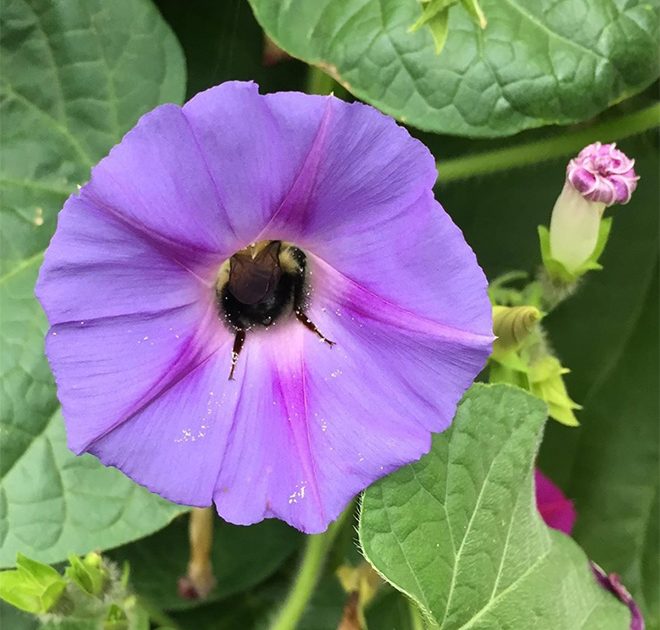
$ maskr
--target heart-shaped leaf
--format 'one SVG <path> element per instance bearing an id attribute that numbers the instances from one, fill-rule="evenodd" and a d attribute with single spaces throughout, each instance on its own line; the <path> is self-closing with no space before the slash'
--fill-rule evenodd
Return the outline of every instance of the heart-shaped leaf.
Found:
<path id="1" fill-rule="evenodd" d="M 525 626 L 541 630 L 576 630 L 580 628 L 625 629 L 629 623 L 629 611 L 596 583 L 584 552 L 569 538 L 546 527 L 536 509 L 533 482 L 534 461 L 546 417 L 545 405 L 530 395 L 513 387 L 476 385 L 465 396 L 451 429 L 435 437 L 431 452 L 421 460 L 372 485 L 364 494 L 359 530 L 365 556 L 386 579 L 417 602 L 425 615 L 440 628 L 496 628 Z"/>
<path id="2" fill-rule="evenodd" d="M 482 30 L 459 4 L 449 9 L 447 41 L 438 57 L 430 28 L 410 29 L 421 17 L 424 5 L 414 0 L 249 0 L 259 21 L 274 42 L 291 54 L 324 69 L 358 97 L 404 122 L 430 131 L 469 136 L 500 136 L 551 123 L 564 124 L 584 120 L 650 84 L 658 75 L 658 1 L 633 0 L 623 3 L 580 0 L 485 0 L 481 3 L 488 25 Z"/>

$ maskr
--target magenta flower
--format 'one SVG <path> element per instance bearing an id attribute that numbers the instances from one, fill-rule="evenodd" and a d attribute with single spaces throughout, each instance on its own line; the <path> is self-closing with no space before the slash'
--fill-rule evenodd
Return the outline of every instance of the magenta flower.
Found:
<path id="1" fill-rule="evenodd" d="M 547 477 L 537 468 L 535 471 L 535 478 L 536 498 L 537 508 L 546 525 L 570 536 L 576 519 L 576 512 L 572 501 L 565 496 L 561 490 Z"/>
<path id="2" fill-rule="evenodd" d="M 200 507 L 215 503 L 219 514 L 232 523 L 248 524 L 270 517 L 279 517 L 305 532 L 320 532 L 339 514 L 351 497 L 379 477 L 419 457 L 430 448 L 431 433 L 449 427 L 459 399 L 484 364 L 491 348 L 491 316 L 484 275 L 458 229 L 434 199 L 435 163 L 429 151 L 394 122 L 368 106 L 295 93 L 260 95 L 254 83 L 227 83 L 197 95 L 183 107 L 165 104 L 145 116 L 92 172 L 91 181 L 66 202 L 40 274 L 36 291 L 51 324 L 46 351 L 56 378 L 71 450 L 91 453 L 171 501 Z"/>

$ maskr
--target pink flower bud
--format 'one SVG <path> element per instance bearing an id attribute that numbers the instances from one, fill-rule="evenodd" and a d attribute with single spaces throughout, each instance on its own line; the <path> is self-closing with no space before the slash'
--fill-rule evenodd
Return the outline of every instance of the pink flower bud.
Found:
<path id="1" fill-rule="evenodd" d="M 551 218 L 550 233 L 550 250 L 552 258 L 560 263 L 570 272 L 579 272 L 580 268 L 587 263 L 596 250 L 602 216 L 605 208 L 614 204 L 624 204 L 629 201 L 639 179 L 634 170 L 634 161 L 616 148 L 615 144 L 603 144 L 596 142 L 581 150 L 579 154 L 569 162 L 564 187 L 555 204 Z"/>
<path id="2" fill-rule="evenodd" d="M 634 170 L 634 161 L 616 148 L 616 144 L 603 144 L 596 142 L 581 150 L 579 154 L 569 162 L 567 169 L 567 180 L 582 196 L 590 201 L 603 203 L 608 207 L 615 204 L 627 204 L 637 186 L 638 177 Z"/>

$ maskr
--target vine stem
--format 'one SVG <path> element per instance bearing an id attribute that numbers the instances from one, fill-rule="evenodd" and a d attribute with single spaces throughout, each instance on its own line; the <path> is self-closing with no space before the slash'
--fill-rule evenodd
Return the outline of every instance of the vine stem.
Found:
<path id="1" fill-rule="evenodd" d="M 353 514 L 353 503 L 343 512 L 336 521 L 332 523 L 325 533 L 307 536 L 300 567 L 287 596 L 274 621 L 270 626 L 270 630 L 294 630 L 298 623 L 310 599 L 321 576 L 326 558 L 337 535 L 348 517 Z"/>
<path id="2" fill-rule="evenodd" d="M 476 176 L 486 175 L 546 161 L 576 153 L 585 146 L 596 141 L 609 142 L 642 133 L 660 125 L 660 103 L 656 103 L 635 112 L 624 114 L 583 129 L 575 129 L 558 137 L 546 138 L 505 148 L 491 150 L 437 162 L 439 177 L 438 183 L 441 185 Z"/>
<path id="3" fill-rule="evenodd" d="M 314 94 L 325 95 L 330 94 L 337 85 L 333 78 L 319 68 L 311 65 L 308 68 L 306 83 L 306 92 L 309 94 Z"/>

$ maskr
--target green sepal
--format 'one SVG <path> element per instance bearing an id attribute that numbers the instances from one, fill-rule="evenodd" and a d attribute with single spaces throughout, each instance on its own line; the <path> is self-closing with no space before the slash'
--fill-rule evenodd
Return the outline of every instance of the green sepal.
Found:
<path id="1" fill-rule="evenodd" d="M 601 270 L 602 268 L 598 261 L 606 246 L 611 230 L 613 218 L 609 217 L 601 220 L 599 228 L 598 238 L 594 250 L 588 259 L 581 266 L 571 272 L 559 261 L 552 257 L 550 247 L 550 237 L 549 230 L 544 226 L 538 226 L 538 231 L 543 264 L 551 278 L 565 284 L 573 284 L 583 275 L 590 271 Z"/>
<path id="2" fill-rule="evenodd" d="M 448 35 L 449 15 L 449 10 L 445 9 L 433 17 L 428 23 L 434 42 L 436 55 L 440 54 L 445 46 Z"/>
<path id="3" fill-rule="evenodd" d="M 478 0 L 461 0 L 463 6 L 468 13 L 469 13 L 473 20 L 482 30 L 486 28 L 487 24 L 487 20 L 485 14 L 481 8 Z"/>
<path id="4" fill-rule="evenodd" d="M 127 630 L 129 626 L 129 620 L 125 612 L 121 607 L 114 603 L 111 604 L 103 624 L 103 630 Z"/>
<path id="5" fill-rule="evenodd" d="M 421 16 L 409 29 L 410 33 L 417 30 L 424 26 L 428 26 L 434 41 L 436 54 L 439 55 L 442 51 L 446 42 L 448 34 L 449 16 L 449 8 L 460 0 L 437 0 L 434 2 L 429 2 L 424 8 Z"/>
<path id="6" fill-rule="evenodd" d="M 440 13 L 448 9 L 455 4 L 459 2 L 459 0 L 429 0 L 423 4 L 425 4 L 422 14 L 414 24 L 409 27 L 408 32 L 415 32 L 431 21 Z"/>
<path id="7" fill-rule="evenodd" d="M 511 352 L 497 359 L 492 358 L 490 362 L 489 375 L 489 382 L 494 384 L 499 383 L 513 385 L 529 392 L 530 388 L 527 372 L 527 367 L 522 361 L 516 352 Z"/>
<path id="8" fill-rule="evenodd" d="M 597 262 L 605 248 L 610 235 L 613 220 L 612 217 L 608 217 L 601 220 L 597 242 L 593 252 L 588 261 L 583 265 L 590 265 L 589 269 L 602 269 L 602 266 Z"/>
<path id="9" fill-rule="evenodd" d="M 97 553 L 92 552 L 88 554 L 83 558 L 73 555 L 69 556 L 69 561 L 70 565 L 65 571 L 65 576 L 72 582 L 76 584 L 84 591 L 90 595 L 97 597 L 101 595 L 107 580 L 107 572 L 103 566 L 103 562 L 101 556 Z"/>
<path id="10" fill-rule="evenodd" d="M 538 231 L 542 260 L 544 266 L 550 277 L 555 280 L 558 280 L 566 284 L 571 284 L 575 282 L 578 277 L 567 270 L 565 266 L 551 256 L 550 243 L 550 237 L 549 230 L 544 226 L 539 225 Z"/>
<path id="11" fill-rule="evenodd" d="M 17 569 L 0 572 L 0 598 L 19 609 L 34 614 L 43 614 L 51 610 L 59 600 L 66 586 L 66 581 L 57 571 L 48 565 L 32 560 L 19 553 L 16 561 Z"/>
<path id="12" fill-rule="evenodd" d="M 531 363 L 528 369 L 528 376 L 531 393 L 545 401 L 548 407 L 550 417 L 567 426 L 579 426 L 579 422 L 572 411 L 583 408 L 575 402 L 569 396 L 564 382 L 563 375 L 571 371 L 564 368 L 556 357 L 549 355 L 537 361 Z"/>

